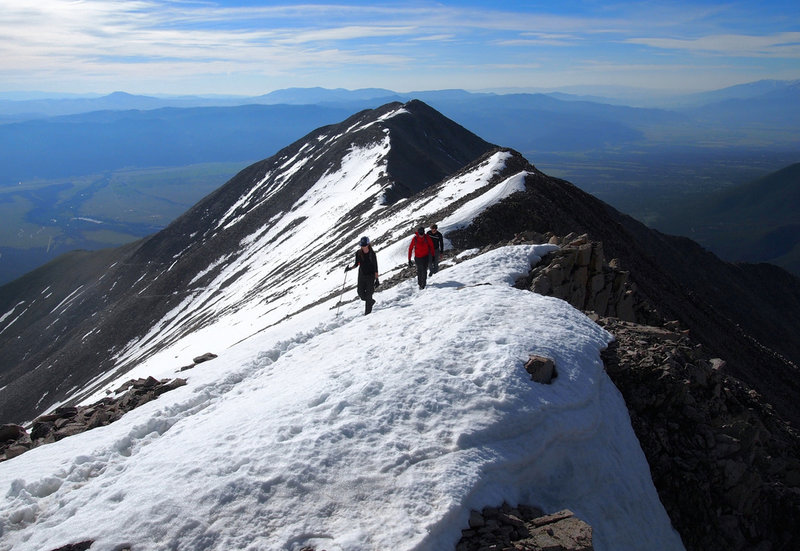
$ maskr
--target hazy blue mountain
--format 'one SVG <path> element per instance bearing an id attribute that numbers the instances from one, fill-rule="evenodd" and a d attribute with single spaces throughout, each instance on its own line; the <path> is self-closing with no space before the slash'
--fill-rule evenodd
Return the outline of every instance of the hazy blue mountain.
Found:
<path id="1" fill-rule="evenodd" d="M 30 91 L 0 91 L 0 100 L 22 101 L 26 101 L 42 99 L 62 99 L 95 98 L 103 96 L 105 94 L 91 93 L 83 94 L 79 93 L 48 92 L 32 90 Z"/>
<path id="2" fill-rule="evenodd" d="M 36 178 L 51 178 L 82 174 L 124 167 L 172 166 L 203 162 L 224 162 L 260 158 L 315 127 L 340 119 L 348 112 L 372 107 L 383 99 L 351 99 L 323 105 L 253 105 L 229 107 L 139 109 L 135 110 L 106 110 L 0 125 L 0 163 L 4 168 L 3 180 L 13 182 Z M 543 95 L 480 95 L 457 91 L 438 91 L 413 94 L 451 117 L 500 143 L 508 143 L 523 151 L 542 149 L 576 151 L 607 146 L 618 146 L 643 139 L 641 125 L 667 124 L 683 117 L 665 111 L 631 108 L 584 102 L 567 102 Z M 162 100 L 121 94 L 105 98 L 116 105 L 127 105 L 132 101 L 156 104 Z"/>
<path id="3" fill-rule="evenodd" d="M 776 93 L 779 94 L 800 84 L 800 81 L 761 80 L 755 82 L 732 86 L 717 90 L 686 95 L 680 100 L 687 105 L 693 104 L 698 105 L 710 104 L 733 99 L 749 99 Z"/>
<path id="4" fill-rule="evenodd" d="M 638 147 L 647 142 L 644 130 L 654 125 L 678 124 L 685 119 L 682 115 L 662 110 L 634 108 L 581 101 L 566 101 L 542 94 L 491 95 L 441 99 L 421 93 L 421 98 L 440 111 L 496 143 L 508 143 L 514 148 L 532 155 L 544 152 L 568 152 L 572 153 L 633 146 Z"/>
<path id="5" fill-rule="evenodd" d="M 4 167 L 3 184 L 36 178 L 50 178 L 87 174 L 124 167 L 177 166 L 202 162 L 253 160 L 272 153 L 288 141 L 298 138 L 314 128 L 341 119 L 346 113 L 337 107 L 248 105 L 250 106 L 116 111 L 99 111 L 83 114 L 0 125 L 0 166 Z"/>
<path id="6" fill-rule="evenodd" d="M 690 202 L 673 205 L 656 226 L 664 231 L 690 237 L 725 259 L 732 261 L 768 262 L 781 266 L 800 276 L 800 169 L 800 162 L 751 182 L 694 199 Z"/>
<path id="7" fill-rule="evenodd" d="M 257 103 L 298 105 L 305 104 L 333 103 L 337 102 L 366 100 L 378 98 L 397 96 L 397 93 L 390 90 L 377 88 L 369 88 L 352 90 L 342 89 L 328 89 L 320 87 L 302 88 L 297 87 L 278 90 L 252 98 Z"/>
<path id="8" fill-rule="evenodd" d="M 711 121 L 723 127 L 727 126 L 734 127 L 745 125 L 754 129 L 760 128 L 764 130 L 795 130 L 800 122 L 800 81 L 791 84 L 773 88 L 764 93 L 749 97 L 735 97 L 705 104 L 692 110 L 686 111 L 700 120 Z M 800 137 L 796 138 L 795 143 L 800 143 Z"/>
<path id="9" fill-rule="evenodd" d="M 167 101 L 155 97 L 129 94 L 124 92 L 114 92 L 114 93 L 99 97 L 42 98 L 26 100 L 18 100 L 0 99 L 0 113 L 19 118 L 39 118 L 102 110 L 154 109 L 168 105 Z"/>
<path id="10" fill-rule="evenodd" d="M 399 97 L 394 91 L 380 89 L 368 89 L 354 90 L 314 88 L 292 88 L 279 90 L 259 96 L 197 96 L 193 95 L 175 96 L 158 96 L 136 95 L 123 92 L 119 92 L 97 97 L 44 97 L 39 93 L 28 99 L 16 94 L 6 97 L 0 96 L 0 116 L 6 120 L 24 120 L 86 113 L 95 111 L 116 110 L 150 110 L 168 107 L 181 108 L 204 107 L 231 107 L 254 104 L 271 105 L 275 104 L 296 105 L 312 105 L 362 101 L 376 98 Z"/>

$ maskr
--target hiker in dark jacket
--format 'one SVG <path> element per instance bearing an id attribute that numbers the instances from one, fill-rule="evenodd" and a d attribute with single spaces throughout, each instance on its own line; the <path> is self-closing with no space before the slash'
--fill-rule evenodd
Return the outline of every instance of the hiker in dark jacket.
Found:
<path id="1" fill-rule="evenodd" d="M 365 236 L 360 239 L 360 248 L 355 254 L 355 263 L 351 266 L 345 268 L 346 272 L 357 267 L 359 268 L 358 276 L 357 291 L 359 298 L 365 302 L 365 315 L 370 314 L 375 301 L 372 297 L 375 289 L 379 284 L 379 278 L 377 258 L 375 253 L 371 246 L 369 239 Z"/>
<path id="2" fill-rule="evenodd" d="M 430 236 L 426 235 L 424 227 L 419 227 L 409 246 L 408 253 L 408 257 L 409 265 L 413 266 L 415 264 L 411 260 L 412 251 L 414 252 L 418 281 L 419 289 L 425 289 L 427 278 L 427 270 L 431 259 L 434 253 L 434 245 Z"/>
<path id="3" fill-rule="evenodd" d="M 429 268 L 429 275 L 432 275 L 438 272 L 438 266 L 441 255 L 444 249 L 444 239 L 442 234 L 438 232 L 438 228 L 437 224 L 433 224 L 427 234 L 431 239 L 434 245 L 434 253 L 431 260 L 432 260 L 431 265 Z"/>

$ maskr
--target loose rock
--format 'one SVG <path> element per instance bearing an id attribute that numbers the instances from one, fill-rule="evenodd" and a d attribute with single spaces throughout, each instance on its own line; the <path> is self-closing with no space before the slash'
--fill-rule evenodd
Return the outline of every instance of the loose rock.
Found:
<path id="1" fill-rule="evenodd" d="M 165 379 L 160 381 L 152 377 L 146 379 L 130 380 L 117 390 L 124 393 L 117 398 L 105 398 L 89 406 L 70 406 L 57 408 L 53 413 L 40 416 L 33 422 L 30 434 L 22 427 L 17 425 L 3 425 L 0 429 L 0 461 L 11 459 L 35 447 L 60 440 L 113 422 L 129 411 L 157 398 L 162 394 L 186 384 L 186 379 Z"/>

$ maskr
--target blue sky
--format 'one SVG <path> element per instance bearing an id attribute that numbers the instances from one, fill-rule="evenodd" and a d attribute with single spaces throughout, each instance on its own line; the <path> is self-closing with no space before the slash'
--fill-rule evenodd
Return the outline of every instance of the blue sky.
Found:
<path id="1" fill-rule="evenodd" d="M 474 90 L 551 89 L 579 86 L 601 89 L 607 86 L 629 86 L 664 91 L 703 91 L 763 79 L 800 80 L 800 1 L 617 1 L 497 2 L 493 0 L 373 2 L 357 1 L 293 3 L 289 2 L 153 0 L 0 0 L 0 92 L 23 90 L 106 93 L 117 90 L 139 93 L 255 95 L 286 87 L 366 88 L 379 87 L 402 92 L 449 88 Z"/>

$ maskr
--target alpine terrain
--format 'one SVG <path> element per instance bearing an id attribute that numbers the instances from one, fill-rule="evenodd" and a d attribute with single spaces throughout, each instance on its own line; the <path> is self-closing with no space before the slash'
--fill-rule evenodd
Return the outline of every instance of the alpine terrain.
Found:
<path id="1" fill-rule="evenodd" d="M 0 288 L 0 550 L 247 549 L 257 550 L 636 549 L 796 549 L 800 543 L 800 438 L 800 378 L 800 280 L 775 266 L 727 264 L 688 240 L 656 233 L 564 181 L 546 176 L 515 151 L 488 143 L 416 99 L 361 112 L 338 124 L 323 127 L 241 172 L 159 233 L 128 246 L 94 252 L 74 251 Z M 427 287 L 419 290 L 407 249 L 417 227 L 437 223 L 447 248 Z M 381 273 L 373 312 L 366 317 L 350 271 L 362 236 L 369 236 Z"/>

